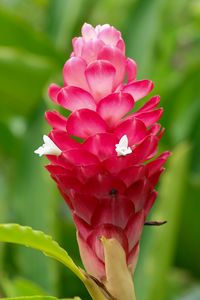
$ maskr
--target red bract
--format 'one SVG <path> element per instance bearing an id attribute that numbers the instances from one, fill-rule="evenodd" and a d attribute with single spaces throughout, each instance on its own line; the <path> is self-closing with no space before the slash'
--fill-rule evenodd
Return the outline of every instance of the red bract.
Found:
<path id="1" fill-rule="evenodd" d="M 72 213 L 77 229 L 78 242 L 81 256 L 86 269 L 89 273 L 100 279 L 105 278 L 104 255 L 100 237 L 115 238 L 119 241 L 125 250 L 128 268 L 133 271 L 137 260 L 140 238 L 144 223 L 157 195 L 155 187 L 160 175 L 163 171 L 163 165 L 169 156 L 169 152 L 165 152 L 156 158 L 158 144 L 163 132 L 158 122 L 162 114 L 163 110 L 157 107 L 160 100 L 159 96 L 154 96 L 143 106 L 137 111 L 130 113 L 134 107 L 135 102 L 148 95 L 153 88 L 153 83 L 149 80 L 136 80 L 136 63 L 125 55 L 125 48 L 121 33 L 109 25 L 98 26 L 94 28 L 88 24 L 84 24 L 82 30 L 82 37 L 73 39 L 73 51 L 69 60 L 65 63 L 63 71 L 64 81 L 64 86 L 60 87 L 53 83 L 49 88 L 49 95 L 55 103 L 72 112 L 68 119 L 55 112 L 46 112 L 46 119 L 53 128 L 48 137 L 44 137 L 45 144 L 36 151 L 39 155 L 46 154 L 51 163 L 46 167 L 57 184 Z M 81 138 L 81 142 L 77 142 L 75 137 Z"/>

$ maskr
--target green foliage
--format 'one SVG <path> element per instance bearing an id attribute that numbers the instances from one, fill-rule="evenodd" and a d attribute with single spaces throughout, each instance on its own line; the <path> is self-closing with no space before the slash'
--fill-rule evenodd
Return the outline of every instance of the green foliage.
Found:
<path id="1" fill-rule="evenodd" d="M 21 226 L 18 224 L 0 224 L 0 242 L 4 242 L 17 244 L 32 248 L 41 251 L 43 254 L 60 262 L 74 273 L 85 285 L 91 295 L 92 299 L 97 300 L 105 300 L 107 299 L 102 292 L 98 285 L 91 279 L 87 276 L 85 276 L 85 273 L 74 263 L 72 259 L 64 249 L 60 247 L 58 243 L 53 240 L 51 236 L 47 235 L 43 232 L 34 230 L 30 227 L 25 226 Z"/>
<path id="2" fill-rule="evenodd" d="M 49 236 L 40 231 L 34 231 L 31 227 L 27 227 L 21 226 L 17 224 L 0 224 L 0 242 L 6 242 L 24 245 L 27 247 L 30 247 L 42 251 L 45 255 L 55 259 L 59 261 L 67 267 L 73 272 L 83 281 L 84 276 L 80 270 L 75 264 L 65 250 L 62 248 Z"/>
<path id="3" fill-rule="evenodd" d="M 39 162 L 32 152 L 41 144 L 41 136 L 49 131 L 43 121 L 44 109 L 53 107 L 46 95 L 49 82 L 62 82 L 60 76 L 63 64 L 71 51 L 71 37 L 79 35 L 81 26 L 84 22 L 101 23 L 110 23 L 122 30 L 127 46 L 127 54 L 138 62 L 139 78 L 147 77 L 154 80 L 156 93 L 161 94 L 161 103 L 165 110 L 162 121 L 166 130 L 161 148 L 172 150 L 173 153 L 159 189 L 159 199 L 150 219 L 167 219 L 168 223 L 160 228 L 146 228 L 142 239 L 141 254 L 136 272 L 136 290 L 139 300 L 151 300 L 155 298 L 161 300 L 199 300 L 200 262 L 199 258 L 200 240 L 199 220 L 200 172 L 200 92 L 199 88 L 200 74 L 200 62 L 199 58 L 200 44 L 200 17 L 199 0 L 179 0 L 175 1 L 155 0 L 94 1 L 88 0 L 32 0 L 28 1 L 16 0 L 2 0 L 0 6 L 0 97 L 1 101 L 0 120 L 0 222 L 18 223 L 36 228 L 54 235 L 76 262 L 80 262 L 74 228 L 67 209 L 43 168 L 45 160 Z M 88 294 L 72 272 L 68 272 L 64 267 L 58 266 L 36 251 L 6 244 L 0 246 L 0 296 L 5 297 L 41 295 L 53 294 L 61 298 L 78 294 L 84 299 L 88 299 Z M 169 278 L 173 278 L 173 286 L 170 282 Z M 173 275 L 178 268 L 177 276 Z"/>
<path id="4" fill-rule="evenodd" d="M 33 54 L 28 53 L 14 48 L 8 47 L 0 47 L 0 67 L 1 71 L 0 76 L 1 85 L 0 88 L 1 100 L 2 108 L 0 113 L 2 117 L 8 114 L 27 115 L 33 110 L 40 99 L 41 92 L 44 85 L 50 76 L 53 71 L 55 71 L 55 66 L 47 58 Z"/>
<path id="5" fill-rule="evenodd" d="M 48 28 L 49 30 L 49 34 L 53 37 L 54 43 L 58 49 L 66 50 L 69 54 L 69 48 L 71 48 L 71 44 L 72 34 L 83 8 L 87 1 L 81 0 L 67 0 L 69 1 L 62 0 L 58 1 L 54 0 L 50 2 L 50 4 L 49 13 L 51 17 L 49 20 Z M 68 14 L 68 18 L 66 18 L 66 12 L 67 12 L 70 11 L 70 14 Z"/>
<path id="6" fill-rule="evenodd" d="M 157 41 L 160 31 L 162 22 L 162 18 L 163 12 L 166 6 L 166 0 L 154 0 L 152 1 L 144 0 L 142 1 L 137 1 L 137 3 L 133 10 L 128 23 L 127 33 L 126 37 L 128 46 L 128 55 L 133 57 L 138 62 L 139 70 L 139 74 L 143 76 L 147 77 L 154 66 L 154 60 L 153 58 L 155 49 L 155 45 Z"/>
<path id="7" fill-rule="evenodd" d="M 0 27 L 4 29 L 0 31 L 0 36 L 1 46 L 8 47 L 13 47 L 25 50 L 33 54 L 41 55 L 50 57 L 55 60 L 57 53 L 52 43 L 45 34 L 41 32 L 37 32 L 28 22 L 23 19 L 12 13 L 7 12 L 6 10 L 0 9 Z"/>
<path id="8" fill-rule="evenodd" d="M 25 296 L 31 296 L 38 295 L 47 296 L 46 292 L 39 286 L 29 280 L 27 280 L 23 278 L 16 278 L 12 280 L 9 279 L 4 276 L 4 277 L 1 283 L 4 291 L 8 298 L 20 297 Z"/>
<path id="9" fill-rule="evenodd" d="M 23 296 L 25 297 L 18 297 L 6 298 L 2 298 L 2 300 L 56 300 L 59 298 L 48 296 L 25 296 L 27 297 Z M 66 300 L 82 300 L 78 297 L 74 297 L 76 298 L 71 299 L 73 298 L 66 298 Z"/>
<path id="10" fill-rule="evenodd" d="M 2 299 L 6 300 L 10 299 L 8 300 L 54 300 L 58 299 L 56 297 L 46 296 L 26 296 L 22 297 L 16 297 L 6 298 L 2 298 Z"/>
<path id="11" fill-rule="evenodd" d="M 13 171 L 16 174 L 10 183 L 10 192 L 7 198 L 11 198 L 12 202 L 9 206 L 9 222 L 13 222 L 13 218 L 17 222 L 24 225 L 28 225 L 34 228 L 53 234 L 55 233 L 54 225 L 54 221 L 56 217 L 56 206 L 54 202 L 54 188 L 53 183 L 45 179 L 45 171 L 38 162 L 37 158 L 33 154 L 35 149 L 41 142 L 42 130 L 41 130 L 43 122 L 42 109 L 39 109 L 39 111 L 34 113 L 34 120 L 29 120 L 29 124 L 27 124 L 27 133 L 20 142 L 16 156 L 17 162 Z M 58 281 L 58 271 L 53 261 L 47 260 L 40 253 L 33 250 L 29 250 L 22 247 L 13 248 L 13 255 L 16 268 L 20 265 L 20 275 L 33 281 L 40 285 L 50 293 L 52 294 Z M 30 261 L 34 262 L 30 268 L 29 263 Z M 44 271 L 47 276 L 42 276 Z M 21 176 L 16 175 L 21 173 Z"/>
<path id="12" fill-rule="evenodd" d="M 173 261 L 174 255 L 174 251 L 176 244 L 176 238 L 180 223 L 180 215 L 183 205 L 183 199 L 184 191 L 182 183 L 185 183 L 186 177 L 188 170 L 188 158 L 190 153 L 187 144 L 181 144 L 173 151 L 173 155 L 168 166 L 168 170 L 164 175 L 161 181 L 159 199 L 151 217 L 152 219 L 165 220 L 169 222 L 160 228 L 149 228 L 145 230 L 146 238 L 144 241 L 144 251 L 142 251 L 137 272 L 136 273 L 136 284 L 138 292 L 138 299 L 145 300 L 158 298 L 160 300 L 165 299 L 165 295 L 167 287 L 166 281 L 169 270 L 169 267 Z M 144 282 L 144 289 L 139 289 L 141 282 Z"/>

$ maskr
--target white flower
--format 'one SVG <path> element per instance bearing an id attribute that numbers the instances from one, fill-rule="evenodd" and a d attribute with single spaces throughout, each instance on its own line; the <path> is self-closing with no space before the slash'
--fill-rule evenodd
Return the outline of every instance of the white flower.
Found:
<path id="1" fill-rule="evenodd" d="M 54 155 L 59 156 L 62 152 L 56 145 L 48 136 L 44 135 L 43 138 L 44 144 L 38 148 L 38 149 L 33 152 L 37 154 L 41 157 L 43 155 Z"/>
<path id="2" fill-rule="evenodd" d="M 126 156 L 128 154 L 132 153 L 132 151 L 130 147 L 128 147 L 128 140 L 127 135 L 126 135 L 122 136 L 122 137 L 119 142 L 120 143 L 115 145 L 116 147 L 116 149 L 115 149 L 119 157 L 120 156 Z"/>

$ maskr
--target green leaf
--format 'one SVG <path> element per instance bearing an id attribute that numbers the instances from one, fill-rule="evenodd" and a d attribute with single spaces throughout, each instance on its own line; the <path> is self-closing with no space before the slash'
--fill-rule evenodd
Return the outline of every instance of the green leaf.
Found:
<path id="1" fill-rule="evenodd" d="M 199 300 L 200 298 L 200 285 L 197 285 L 191 288 L 180 297 L 178 297 L 175 299 L 173 300 Z"/>
<path id="2" fill-rule="evenodd" d="M 176 143 L 181 141 L 185 139 L 189 139 L 191 135 L 193 130 L 196 131 L 196 124 L 198 124 L 200 112 L 200 101 L 199 103 L 200 91 L 196 87 L 200 80 L 200 71 L 199 73 L 200 65 L 200 61 L 199 61 L 183 74 L 181 79 L 179 83 L 169 92 L 164 96 L 168 99 L 166 103 L 167 107 L 162 121 L 166 128 L 170 129 L 171 135 L 171 139 Z M 176 99 L 176 101 L 173 100 Z"/>
<path id="3" fill-rule="evenodd" d="M 31 53 L 50 57 L 54 59 L 57 58 L 58 55 L 50 40 L 42 32 L 38 32 L 34 30 L 28 23 L 21 18 L 5 10 L 0 9 L 0 28 L 3 30 L 0 30 L 0 42 L 1 46 L 14 47 L 19 49 L 26 50 Z"/>
<path id="4" fill-rule="evenodd" d="M 161 26 L 162 22 L 162 16 L 167 0 L 151 0 L 153 1 L 145 0 L 142 1 L 137 1 L 136 9 L 135 6 L 132 13 L 131 11 L 129 22 L 127 24 L 127 37 L 126 37 L 128 53 L 129 56 L 135 59 L 139 67 L 139 74 L 146 77 L 152 69 L 154 61 L 155 47 L 156 42 L 160 33 Z"/>
<path id="5" fill-rule="evenodd" d="M 27 296 L 17 297 L 1 298 L 1 300 L 56 300 L 59 298 L 49 296 L 45 296 L 41 295 L 42 296 Z"/>
<path id="6" fill-rule="evenodd" d="M 32 115 L 18 144 L 18 149 L 15 143 L 15 157 L 16 163 L 12 164 L 11 175 L 8 180 L 7 193 L 7 197 L 5 203 L 7 207 L 8 215 L 7 220 L 16 220 L 13 222 L 21 224 L 50 233 L 55 234 L 54 226 L 57 215 L 57 206 L 54 204 L 61 203 L 55 197 L 55 188 L 43 166 L 44 160 L 39 159 L 33 152 L 41 143 L 42 139 L 42 135 L 45 131 L 43 127 L 44 121 L 44 106 L 42 102 L 39 108 Z M 48 260 L 39 252 L 34 250 L 7 244 L 4 253 L 4 260 L 3 269 L 7 270 L 7 276 L 14 274 L 27 278 L 43 287 L 50 295 L 56 294 L 56 286 L 58 279 L 58 273 L 57 266 L 53 260 Z M 12 261 L 9 259 L 8 249 L 12 250 Z M 1 220 L 1 223 L 6 222 Z M 43 273 L 47 274 L 44 277 Z"/>
<path id="7" fill-rule="evenodd" d="M 113 26 L 115 26 L 119 29 L 120 29 L 122 28 L 127 19 L 127 15 L 130 10 L 135 4 L 137 0 L 117 0 L 119 1 L 111 0 L 101 0 L 103 1 L 98 1 L 94 2 L 94 7 L 91 11 L 88 17 L 90 22 L 95 25 L 100 24 L 106 24 L 109 19 L 109 23 Z"/>
<path id="8" fill-rule="evenodd" d="M 4 295 L 5 296 L 9 298 L 27 296 L 31 296 L 38 295 L 47 296 L 47 293 L 38 285 L 29 280 L 25 279 L 20 277 L 21 278 L 8 279 L 3 273 L 1 277 L 1 281 L 0 285 Z"/>
<path id="9" fill-rule="evenodd" d="M 177 248 L 176 261 L 177 265 L 187 269 L 195 276 L 198 277 L 200 276 L 200 260 L 199 251 L 200 247 L 199 230 L 199 221 L 200 203 L 199 199 L 200 191 L 200 176 L 191 176 L 191 177 L 187 186 L 187 190 L 185 194 L 184 201 L 184 207 L 181 222 L 181 228 L 178 239 L 178 244 Z"/>
<path id="10" fill-rule="evenodd" d="M 1 300 L 58 300 L 58 298 L 51 296 L 22 296 L 24 297 L 19 297 L 5 298 L 1 298 Z M 73 297 L 75 298 L 65 298 L 65 300 L 82 300 L 78 297 Z"/>
<path id="11" fill-rule="evenodd" d="M 44 234 L 43 232 L 34 230 L 30 227 L 25 226 L 21 226 L 18 224 L 0 224 L 0 242 L 4 242 L 13 243 L 26 246 L 42 251 L 45 255 L 55 259 L 63 264 L 73 272 L 85 285 L 93 299 L 98 300 L 105 300 L 107 299 L 102 292 L 101 288 L 88 276 L 85 276 L 83 272 L 78 268 L 71 258 L 64 249 L 59 246 L 58 243 L 53 240 L 51 236 Z"/>
<path id="12" fill-rule="evenodd" d="M 1 108 L 0 115 L 3 116 L 6 114 L 16 114 L 25 115 L 31 112 L 34 108 L 37 102 L 41 99 L 42 95 L 43 88 L 51 74 L 55 71 L 56 67 L 51 61 L 44 57 L 32 54 L 24 51 L 20 51 L 16 49 L 5 47 L 0 47 L 0 70 L 1 68 L 0 77 L 1 84 L 0 88 Z"/>
<path id="13" fill-rule="evenodd" d="M 21 226 L 17 224 L 0 224 L 0 241 L 5 242 L 14 243 L 23 245 L 42 251 L 46 255 L 59 261 L 62 263 L 78 276 L 83 282 L 84 276 L 80 270 L 75 264 L 71 258 L 64 249 L 59 246 L 57 242 L 56 242 L 49 236 L 40 231 L 34 231 L 31 227 Z"/>
<path id="14" fill-rule="evenodd" d="M 57 48 L 62 50 L 67 51 L 72 48 L 71 47 L 71 41 L 74 31 L 74 29 L 79 18 L 83 12 L 83 9 L 87 1 L 83 0 L 67 0 L 69 1 L 61 0 L 59 1 L 55 0 L 51 0 L 50 3 L 50 8 L 48 14 L 50 15 L 49 22 L 50 20 L 49 25 L 48 31 L 53 38 L 52 38 Z"/>
<path id="15" fill-rule="evenodd" d="M 136 294 L 140 300 L 152 300 L 156 299 L 163 300 L 167 286 L 166 276 L 169 271 L 174 255 L 180 223 L 180 213 L 182 209 L 185 181 L 188 169 L 189 148 L 188 144 L 184 143 L 178 146 L 174 150 L 165 174 L 163 176 L 159 190 L 159 198 L 157 201 L 155 209 L 151 217 L 152 220 L 167 220 L 167 224 L 160 227 L 151 227 L 145 229 L 145 235 L 144 244 L 142 244 L 142 249 L 138 267 L 136 271 L 136 276 L 135 280 L 136 286 Z"/>

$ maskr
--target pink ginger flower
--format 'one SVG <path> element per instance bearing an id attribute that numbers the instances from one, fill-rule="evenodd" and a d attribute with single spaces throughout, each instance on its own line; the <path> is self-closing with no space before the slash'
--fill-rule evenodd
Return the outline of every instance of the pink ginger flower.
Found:
<path id="1" fill-rule="evenodd" d="M 109 25 L 98 26 L 94 28 L 88 24 L 84 24 L 82 28 L 82 36 L 73 39 L 73 50 L 70 59 L 66 61 L 63 70 L 64 84 L 63 88 L 53 83 L 49 88 L 49 95 L 54 102 L 72 112 L 67 119 L 55 111 L 48 111 L 45 117 L 53 129 L 48 136 L 44 136 L 44 145 L 35 151 L 40 155 L 46 155 L 50 162 L 46 167 L 57 184 L 59 189 L 70 209 L 77 229 L 77 236 L 81 257 L 86 270 L 95 277 L 101 280 L 105 278 L 105 270 L 104 253 L 100 237 L 115 238 L 120 242 L 126 254 L 127 265 L 133 273 L 137 259 L 139 248 L 139 243 L 144 223 L 157 195 L 155 188 L 159 178 L 164 169 L 163 165 L 169 156 L 169 152 L 163 152 L 160 156 L 155 157 L 160 139 L 163 133 L 161 126 L 158 122 L 164 109 L 157 107 L 160 101 L 160 96 L 154 96 L 143 106 L 137 111 L 130 113 L 134 107 L 135 102 L 149 94 L 153 88 L 153 83 L 149 80 L 136 80 L 136 64 L 132 59 L 125 57 L 125 45 L 120 32 Z"/>

